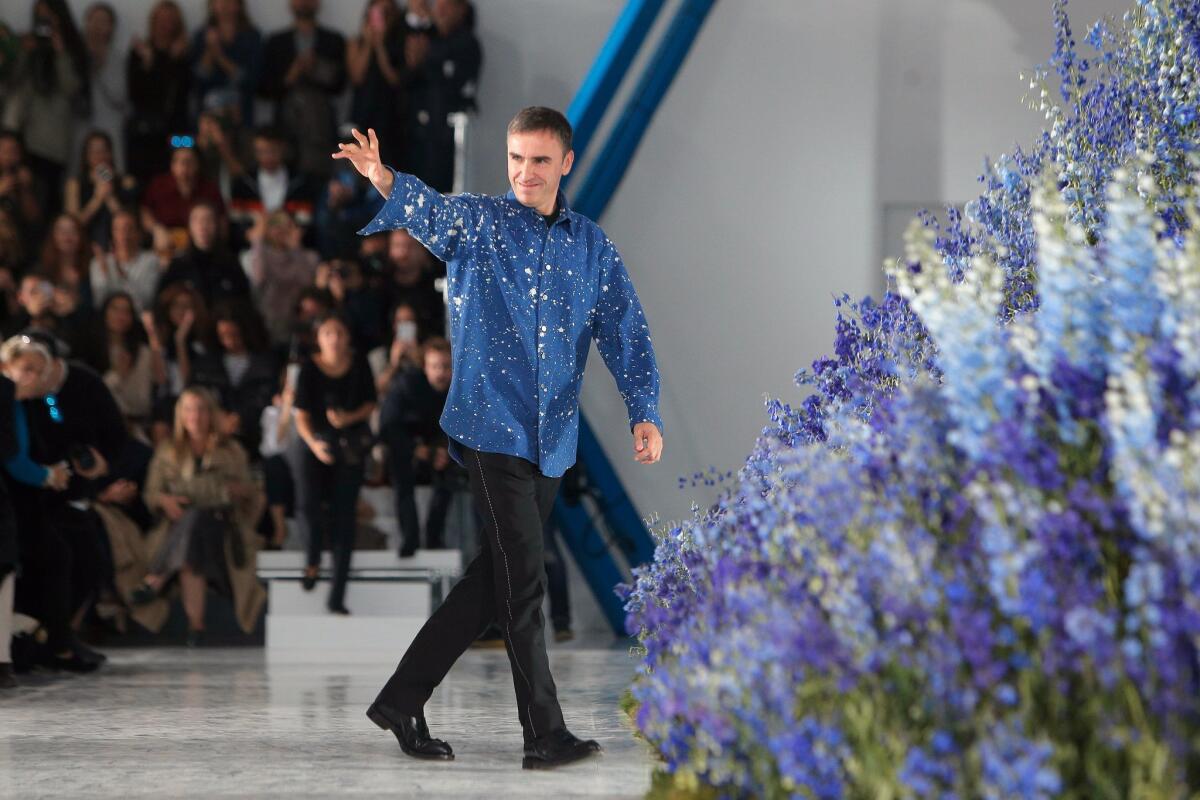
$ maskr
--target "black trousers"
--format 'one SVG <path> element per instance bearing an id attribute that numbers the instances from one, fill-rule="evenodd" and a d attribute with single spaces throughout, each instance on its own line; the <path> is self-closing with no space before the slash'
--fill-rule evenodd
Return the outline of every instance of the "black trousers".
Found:
<path id="1" fill-rule="evenodd" d="M 334 563 L 334 577 L 327 604 L 331 608 L 343 607 L 347 581 L 356 534 L 356 506 L 364 475 L 364 465 L 338 462 L 327 466 L 306 450 L 302 464 L 303 484 L 302 511 L 308 528 L 307 565 L 312 566 L 319 565 L 323 542 L 327 536 Z"/>
<path id="2" fill-rule="evenodd" d="M 484 521 L 480 552 L 415 638 L 395 672 L 380 693 L 376 701 L 403 714 L 417 715 L 460 655 L 494 621 L 504 637 L 517 699 L 518 716 L 526 741 L 563 727 L 564 723 L 548 661 L 542 609 L 545 576 L 543 526 L 550 513 L 561 478 L 546 477 L 532 462 L 510 455 L 477 451 L 463 446 L 473 496 Z"/>
<path id="3" fill-rule="evenodd" d="M 407 437 L 393 437 L 389 446 L 389 470 L 393 491 L 395 512 L 401 535 L 401 551 L 414 551 L 421 546 L 420 528 L 415 497 L 415 487 L 422 478 L 427 478 L 432 490 L 432 496 L 426 519 L 424 548 L 429 549 L 441 549 L 445 547 L 444 540 L 445 527 L 454 492 L 460 485 L 461 468 L 453 462 L 443 470 L 423 469 L 424 476 L 414 469 L 412 443 Z"/>

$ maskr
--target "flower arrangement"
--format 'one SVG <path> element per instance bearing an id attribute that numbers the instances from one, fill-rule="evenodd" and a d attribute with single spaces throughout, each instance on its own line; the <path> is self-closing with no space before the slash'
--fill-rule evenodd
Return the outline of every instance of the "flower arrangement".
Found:
<path id="1" fill-rule="evenodd" d="M 840 299 L 835 352 L 795 377 L 811 394 L 797 407 L 768 401 L 770 421 L 732 486 L 713 507 L 657 536 L 656 556 L 623 591 L 630 629 L 645 652 L 632 690 L 638 728 L 661 754 L 676 789 L 710 787 L 727 796 L 830 798 L 1176 798 L 1200 789 L 1200 224 L 1200 0 L 1142 0 L 1119 22 L 1099 22 L 1086 36 L 1095 56 L 1081 57 L 1062 0 L 1053 5 L 1058 44 L 1050 68 L 1030 80 L 1049 126 L 1034 146 L 987 165 L 984 194 L 941 224 L 930 215 L 909 231 L 906 257 L 887 267 L 891 289 L 881 301 Z"/>

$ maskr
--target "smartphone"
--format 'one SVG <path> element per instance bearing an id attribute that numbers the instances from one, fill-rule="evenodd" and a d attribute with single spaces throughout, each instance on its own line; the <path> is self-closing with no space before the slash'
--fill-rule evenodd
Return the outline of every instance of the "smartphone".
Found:
<path id="1" fill-rule="evenodd" d="M 103 165 L 96 168 L 96 179 L 102 182 L 108 182 L 112 180 L 114 176 L 112 171 L 107 167 Z"/>
<path id="2" fill-rule="evenodd" d="M 401 320 L 396 323 L 395 332 L 396 339 L 403 341 L 412 342 L 416 341 L 417 333 L 417 323 L 407 320 Z"/>

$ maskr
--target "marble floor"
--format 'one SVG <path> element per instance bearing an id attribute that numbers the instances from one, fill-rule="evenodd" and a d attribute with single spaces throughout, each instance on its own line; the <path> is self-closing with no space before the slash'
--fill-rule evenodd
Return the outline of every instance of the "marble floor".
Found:
<path id="1" fill-rule="evenodd" d="M 633 736 L 618 707 L 619 696 L 633 674 L 634 662 L 625 649 L 572 645 L 551 650 L 552 665 L 568 725 L 576 734 L 600 740 L 604 755 L 550 772 L 523 771 L 520 766 L 522 743 L 507 658 L 502 650 L 471 650 L 459 662 L 426 708 L 433 733 L 454 745 L 457 760 L 447 763 L 422 762 L 403 756 L 391 735 L 373 726 L 363 712 L 394 667 L 393 663 L 274 663 L 259 649 L 113 649 L 107 667 L 92 676 L 25 677 L 21 688 L 0 694 L 0 798 L 150 797 L 328 797 L 513 798 L 571 797 L 638 798 L 647 791 L 654 762 L 648 747 Z"/>

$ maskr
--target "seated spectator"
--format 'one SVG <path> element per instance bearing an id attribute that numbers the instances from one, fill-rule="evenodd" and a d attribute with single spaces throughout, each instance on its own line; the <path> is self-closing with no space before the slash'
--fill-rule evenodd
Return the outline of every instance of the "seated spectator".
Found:
<path id="1" fill-rule="evenodd" d="M 279 211 L 267 216 L 257 216 L 255 225 L 248 233 L 251 247 L 247 255 L 247 269 L 258 300 L 258 305 L 266 321 L 272 344 L 286 347 L 292 334 L 292 311 L 303 289 L 311 285 L 315 277 L 318 260 L 316 253 L 301 246 L 302 231 L 286 211 Z"/>
<path id="2" fill-rule="evenodd" d="M 385 200 L 361 174 L 344 160 L 334 161 L 333 172 L 318 200 L 314 218 L 314 237 L 321 257 L 327 259 L 352 257 L 364 239 L 357 234 L 378 212 Z M 378 237 L 364 237 L 368 241 Z"/>
<path id="3" fill-rule="evenodd" d="M 373 291 L 364 279 L 362 267 L 355 259 L 337 259 L 319 266 L 314 284 L 320 288 L 327 288 L 333 299 L 335 311 L 344 318 L 349 327 L 355 347 L 365 353 L 381 343 L 386 311 L 386 300 L 377 291 Z"/>
<path id="4" fill-rule="evenodd" d="M 446 516 L 455 490 L 462 485 L 461 468 L 449 457 L 447 437 L 439 425 L 451 382 L 451 351 L 449 342 L 441 338 L 432 338 L 423 345 L 423 368 L 397 370 L 383 398 L 380 420 L 381 438 L 389 449 L 389 463 L 397 519 L 401 533 L 401 558 L 415 554 L 421 540 L 414 497 L 414 485 L 429 482 L 434 490 L 425 525 L 425 548 L 443 549 Z"/>
<path id="5" fill-rule="evenodd" d="M 445 266 L 433 257 L 424 246 L 403 229 L 389 232 L 387 258 L 384 266 L 385 289 L 391 308 L 402 303 L 409 305 L 417 312 L 418 338 L 422 341 L 431 336 L 442 336 L 446 333 L 445 304 L 442 294 L 434 286 L 436 269 L 439 265 L 443 271 Z"/>
<path id="6" fill-rule="evenodd" d="M 142 248 L 143 236 L 136 216 L 132 211 L 121 209 L 113 215 L 110 234 L 111 244 L 109 252 L 97 253 L 90 266 L 90 277 L 92 294 L 97 304 L 102 304 L 113 292 L 125 292 L 131 296 L 139 310 L 151 309 L 161 274 L 160 262 L 156 253 Z"/>
<path id="7" fill-rule="evenodd" d="M 129 598 L 135 604 L 151 603 L 177 578 L 188 625 L 188 646 L 201 645 L 205 627 L 205 597 L 209 588 L 231 599 L 238 624 L 247 634 L 254 631 L 266 601 L 266 593 L 256 575 L 257 538 L 254 529 L 263 508 L 263 493 L 253 481 L 245 453 L 237 443 L 222 434 L 217 426 L 219 411 L 215 399 L 205 389 L 187 388 L 178 399 L 173 436 L 158 446 L 151 463 L 143 497 L 157 521 L 148 543 L 152 556 L 149 571 L 142 584 Z"/>
<path id="8" fill-rule="evenodd" d="M 31 432 L 31 454 L 39 463 L 50 464 L 69 462 L 73 473 L 65 492 L 43 495 L 41 502 L 43 519 L 47 525 L 63 533 L 71 549 L 72 588 L 71 603 L 76 626 L 112 586 L 113 566 L 110 546 L 102 522 L 89 508 L 98 487 L 122 452 L 128 437 L 119 408 L 100 376 L 80 362 L 67 360 L 52 337 L 31 332 L 30 337 L 43 342 L 52 356 L 44 374 L 39 398 L 23 402 Z"/>
<path id="9" fill-rule="evenodd" d="M 240 115 L 239 124 L 254 125 L 254 92 L 259 80 L 262 56 L 262 44 L 260 32 L 251 24 L 243 0 L 209 0 L 207 22 L 193 35 L 191 50 L 193 88 L 197 107 L 209 107 L 213 94 L 234 98 Z"/>
<path id="10" fill-rule="evenodd" d="M 202 296 L 185 283 L 168 287 L 159 295 L 149 329 L 153 328 L 154 333 L 149 335 L 151 348 L 161 351 L 166 370 L 166 383 L 159 386 L 154 416 L 152 441 L 156 443 L 168 437 L 172 429 L 174 408 L 178 397 L 184 388 L 191 383 L 194 363 L 211 352 L 207 308 Z"/>
<path id="11" fill-rule="evenodd" d="M 43 220 L 43 210 L 46 204 L 46 188 L 37 178 L 26 162 L 25 152 L 19 134 L 12 131 L 0 130 L 0 209 L 8 213 L 24 233 L 27 248 L 32 249 L 40 233 Z"/>
<path id="12" fill-rule="evenodd" d="M 261 438 L 260 450 L 268 508 L 272 527 L 271 543 L 277 548 L 282 547 L 286 540 L 288 532 L 286 518 L 294 516 L 296 509 L 295 479 L 289 458 L 299 440 L 296 429 L 294 403 L 296 378 L 299 368 L 299 364 L 288 366 L 281 391 L 273 396 L 271 404 L 263 408 L 260 420 Z"/>
<path id="13" fill-rule="evenodd" d="M 44 212 L 51 217 L 61 211 L 63 186 L 74 140 L 76 107 L 85 107 L 90 96 L 86 49 L 65 0 L 37 0 L 33 4 L 33 32 L 26 37 L 25 46 L 12 83 L 1 126 L 19 132 L 26 147 L 28 163 L 46 188 Z"/>
<path id="14" fill-rule="evenodd" d="M 250 299 L 250 286 L 247 277 L 236 258 L 226 246 L 221 236 L 217 209 L 206 203 L 198 203 L 190 211 L 188 223 L 188 247 L 173 259 L 159 281 L 158 293 L 173 285 L 182 283 L 198 291 L 209 307 L 224 299 Z"/>
<path id="15" fill-rule="evenodd" d="M 103 357 L 96 366 L 130 427 L 140 430 L 149 424 L 156 385 L 166 384 L 167 380 L 165 360 L 160 348 L 157 352 L 150 345 L 133 298 L 126 292 L 118 291 L 109 295 L 102 306 L 100 314 L 103 326 Z"/>
<path id="16" fill-rule="evenodd" d="M 264 47 L 264 70 L 259 92 L 274 103 L 273 118 L 274 124 L 292 132 L 296 148 L 296 165 L 301 172 L 320 177 L 328 176 L 333 162 L 329 155 L 336 143 L 337 125 L 335 104 L 346 83 L 345 41 L 340 33 L 318 25 L 319 0 L 290 0 L 294 24 L 292 28 L 276 32 L 268 38 Z"/>
<path id="17" fill-rule="evenodd" d="M 235 179 L 244 173 L 246 165 L 253 160 L 252 137 L 247 136 L 245 129 L 236 124 L 237 112 L 230 107 L 203 109 L 198 118 L 196 148 L 201 162 L 201 173 L 205 179 L 217 186 L 228 208 Z"/>
<path id="18" fill-rule="evenodd" d="M 182 12 L 174 0 L 160 0 L 149 11 L 146 36 L 132 38 L 126 64 L 126 75 L 130 113 L 125 123 L 126 169 L 143 185 L 169 169 L 171 161 L 170 136 L 190 129 L 188 106 L 191 76 L 189 45 Z"/>
<path id="19" fill-rule="evenodd" d="M 293 314 L 293 330 L 288 352 L 288 361 L 293 364 L 308 358 L 315 348 L 315 323 L 334 311 L 335 301 L 327 290 L 312 285 L 301 292 Z"/>
<path id="20" fill-rule="evenodd" d="M 200 175 L 200 163 L 198 154 L 192 147 L 176 147 L 171 154 L 169 172 L 157 176 L 149 184 L 142 198 L 142 227 L 154 235 L 156 250 L 162 258 L 165 250 L 168 258 L 187 247 L 187 230 L 192 209 L 199 204 L 207 204 L 222 218 L 225 212 L 224 202 L 217 186 Z"/>
<path id="21" fill-rule="evenodd" d="M 349 41 L 347 49 L 347 70 L 352 89 L 350 119 L 361 131 L 372 127 L 376 132 L 385 163 L 396 164 L 404 151 L 402 142 L 403 130 L 401 114 L 405 100 L 405 32 L 402 18 L 395 0 L 368 0 L 364 11 L 359 35 Z"/>
<path id="22" fill-rule="evenodd" d="M 17 336 L 6 341 L 0 349 L 0 364 L 6 379 L 14 388 L 4 413 L 12 419 L 13 439 L 5 464 L 4 476 L 13 505 L 22 571 L 15 587 L 14 608 L 39 620 L 47 636 L 44 651 L 47 665 L 75 672 L 92 672 L 99 666 L 100 659 L 86 658 L 77 647 L 78 643 L 71 626 L 72 605 L 71 548 L 60 530 L 48 525 L 42 513 L 42 492 L 63 492 L 68 484 L 70 473 L 65 461 L 46 466 L 33 461 L 30 450 L 30 427 L 23 402 L 40 396 L 42 380 L 52 358 L 44 345 L 28 336 Z"/>
<path id="23" fill-rule="evenodd" d="M 86 53 L 91 94 L 89 100 L 90 128 L 104 133 L 111 150 L 113 141 L 121 141 L 123 122 L 128 111 L 127 90 L 122 60 L 112 51 L 114 35 L 117 25 L 116 11 L 110 3 L 102 0 L 91 3 L 85 10 L 83 16 L 83 37 Z M 118 167 L 125 162 L 120 154 L 114 154 L 112 163 Z"/>
<path id="24" fill-rule="evenodd" d="M 418 328 L 416 314 L 412 306 L 406 303 L 401 303 L 394 308 L 392 318 L 393 322 L 391 344 L 374 349 L 367 355 L 375 376 L 377 388 L 381 395 L 385 393 L 395 374 L 404 368 L 422 368 L 422 354 L 418 339 Z"/>
<path id="25" fill-rule="evenodd" d="M 410 89 L 406 137 L 408 170 L 440 192 L 452 192 L 455 160 L 454 130 L 446 119 L 452 112 L 475 111 L 477 87 L 482 63 L 482 50 L 474 32 L 475 18 L 474 9 L 468 0 L 434 0 L 432 11 L 435 27 L 434 36 L 410 36 L 406 44 L 406 63 L 412 74 Z"/>
<path id="26" fill-rule="evenodd" d="M 43 247 L 37 274 L 53 283 L 55 288 L 73 294 L 83 308 L 90 310 L 93 306 L 90 278 L 90 263 L 92 256 L 92 248 L 78 219 L 70 214 L 64 213 L 56 217 Z"/>
<path id="27" fill-rule="evenodd" d="M 138 194 L 136 182 L 132 176 L 119 174 L 115 166 L 113 144 L 108 133 L 97 130 L 85 135 L 81 149 L 79 175 L 68 180 L 65 191 L 65 210 L 79 220 L 92 243 L 106 249 L 110 243 L 112 217 L 120 210 L 134 205 Z"/>
<path id="28" fill-rule="evenodd" d="M 256 311 L 247 302 L 222 304 L 214 313 L 215 351 L 210 355 L 197 359 L 192 378 L 194 384 L 206 387 L 214 392 L 224 413 L 221 422 L 222 433 L 237 439 L 247 452 L 257 454 L 260 435 L 259 422 L 262 409 L 269 403 L 278 383 L 278 364 L 269 349 L 263 324 Z"/>
<path id="29" fill-rule="evenodd" d="M 257 130 L 254 137 L 254 164 L 250 169 L 235 177 L 231 185 L 230 216 L 238 236 L 235 241 L 239 246 L 244 243 L 246 231 L 252 226 L 256 215 L 285 210 L 300 227 L 307 230 L 313 219 L 315 192 L 313 180 L 305 174 L 289 168 L 285 162 L 286 142 L 281 132 L 265 127 Z"/>

